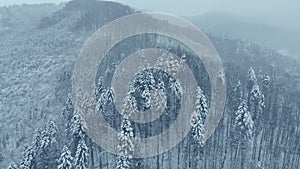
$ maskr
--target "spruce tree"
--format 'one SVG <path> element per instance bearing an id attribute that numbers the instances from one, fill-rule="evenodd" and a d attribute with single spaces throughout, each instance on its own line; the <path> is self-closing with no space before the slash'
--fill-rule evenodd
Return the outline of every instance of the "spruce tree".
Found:
<path id="1" fill-rule="evenodd" d="M 253 136 L 253 130 L 254 124 L 250 113 L 249 112 L 246 104 L 245 101 L 243 101 L 238 108 L 235 115 L 235 122 L 234 124 L 238 135 L 240 140 L 245 143 L 249 141 Z"/>
<path id="2" fill-rule="evenodd" d="M 71 123 L 74 112 L 74 107 L 72 99 L 72 96 L 70 92 L 68 95 L 68 96 L 67 100 L 64 106 L 64 108 L 62 112 L 62 117 L 66 120 L 65 127 L 68 128 L 71 126 Z M 69 136 L 69 133 L 66 134 Z"/>
<path id="3" fill-rule="evenodd" d="M 236 110 L 239 106 L 243 100 L 243 91 L 242 86 L 240 81 L 240 79 L 234 89 L 234 97 L 233 95 L 234 104 L 233 109 Z"/>
<path id="4" fill-rule="evenodd" d="M 75 169 L 88 169 L 88 156 L 89 156 L 88 152 L 88 148 L 84 140 L 85 139 L 81 139 L 77 147 L 77 148 L 74 160 L 74 165 Z"/>
<path id="5" fill-rule="evenodd" d="M 120 154 L 117 164 L 117 169 L 129 169 L 131 165 L 130 161 L 132 158 L 132 154 L 134 150 L 134 146 L 133 139 L 134 136 L 133 129 L 129 120 L 128 119 L 124 119 L 121 126 L 121 131 L 118 135 L 119 141 L 118 147 L 117 147 Z"/>
<path id="6" fill-rule="evenodd" d="M 117 148 L 119 153 L 119 155 L 116 168 L 119 169 L 128 169 L 130 168 L 132 164 L 131 165 L 132 154 L 134 150 L 134 132 L 130 121 L 128 118 L 131 114 L 133 111 L 137 111 L 137 104 L 135 98 L 131 96 L 130 91 L 126 97 L 125 96 L 122 113 L 123 117 L 121 125 L 121 130 L 118 134 L 118 139 L 119 143 Z"/>
<path id="7" fill-rule="evenodd" d="M 81 116 L 78 111 L 75 111 L 74 115 L 71 122 L 71 130 L 70 128 L 73 138 L 75 139 L 79 139 L 83 137 L 84 131 L 84 130 L 81 123 Z"/>
<path id="8" fill-rule="evenodd" d="M 7 169 L 19 169 L 18 165 L 16 163 L 12 162 L 8 167 Z"/>
<path id="9" fill-rule="evenodd" d="M 27 146 L 26 148 L 25 146 L 25 149 L 23 153 L 23 158 L 20 164 L 20 169 L 29 169 L 33 168 L 34 164 L 34 155 L 35 155 L 32 147 L 31 146 Z"/>
<path id="10" fill-rule="evenodd" d="M 247 84 L 248 92 L 248 106 L 250 114 L 254 117 L 253 118 L 254 122 L 257 122 L 256 126 L 258 127 L 260 126 L 261 116 L 262 113 L 265 106 L 264 103 L 264 95 L 262 95 L 259 87 L 255 73 L 253 69 L 251 67 L 248 72 L 248 86 Z"/>
<path id="11" fill-rule="evenodd" d="M 49 120 L 45 127 L 46 128 L 42 131 L 41 131 L 39 148 L 36 152 L 36 157 L 35 155 L 36 163 L 36 168 L 40 168 L 49 169 L 56 168 L 57 164 L 58 166 L 56 159 L 58 159 L 59 155 L 58 151 L 59 149 L 59 144 L 56 139 L 56 137 L 58 134 L 58 128 L 54 122 L 55 121 Z"/>
<path id="12" fill-rule="evenodd" d="M 205 121 L 207 117 L 208 113 L 208 107 L 207 103 L 206 98 L 203 93 L 203 92 L 199 86 L 197 89 L 196 101 L 195 106 L 196 106 L 196 110 L 193 112 L 191 120 L 192 132 L 191 130 L 194 139 L 195 139 L 202 147 L 204 143 L 203 136 L 205 129 Z"/>
<path id="13" fill-rule="evenodd" d="M 65 145 L 62 150 L 60 158 L 59 157 L 58 162 L 59 164 L 57 168 L 60 169 L 72 169 L 73 156 L 72 158 L 71 153 L 72 152 L 70 152 L 68 147 Z"/>
<path id="14" fill-rule="evenodd" d="M 251 146 L 253 139 L 253 130 L 254 124 L 250 113 L 249 112 L 245 101 L 243 101 L 238 108 L 238 110 L 236 112 L 235 125 L 236 133 L 239 139 L 239 141 L 241 144 L 241 167 L 242 169 L 246 168 L 250 168 L 251 162 L 251 153 L 252 148 Z M 240 146 L 238 146 L 236 156 L 238 154 Z"/>

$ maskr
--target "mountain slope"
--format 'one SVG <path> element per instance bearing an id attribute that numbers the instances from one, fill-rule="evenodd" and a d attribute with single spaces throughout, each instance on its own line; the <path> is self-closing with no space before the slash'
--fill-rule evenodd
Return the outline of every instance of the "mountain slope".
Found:
<path id="1" fill-rule="evenodd" d="M 62 9 L 51 16 L 43 19 L 37 27 L 22 33 L 11 34 L 0 39 L 0 138 L 0 157 L 0 168 L 6 168 L 11 161 L 19 163 L 22 157 L 21 153 L 25 145 L 31 145 L 34 129 L 43 127 L 50 118 L 58 124 L 60 134 L 56 142 L 60 149 L 71 140 L 65 138 L 68 129 L 65 125 L 66 119 L 62 119 L 61 114 L 65 106 L 68 94 L 71 89 L 71 77 L 78 53 L 85 41 L 93 32 L 106 23 L 120 17 L 135 12 L 130 8 L 118 3 L 88 0 L 76 0 L 69 3 Z M 261 161 L 254 161 L 255 164 L 260 163 L 266 168 L 280 168 L 282 164 L 286 168 L 295 168 L 299 167 L 300 148 L 296 141 L 300 134 L 299 126 L 300 74 L 299 62 L 293 59 L 288 58 L 276 52 L 242 40 L 220 37 L 208 34 L 219 53 L 224 64 L 228 83 L 228 101 L 224 116 L 216 132 L 207 142 L 203 149 L 198 147 L 194 142 L 187 138 L 169 152 L 155 157 L 144 159 L 135 159 L 138 168 L 187 168 L 191 166 L 203 168 L 231 168 L 234 163 L 235 169 L 241 167 L 234 162 L 241 158 L 233 159 L 234 152 L 239 152 L 231 146 L 231 133 L 230 119 L 235 110 L 232 105 L 236 104 L 233 94 L 236 83 L 240 80 L 243 85 L 243 91 L 247 91 L 246 85 L 248 80 L 247 73 L 249 68 L 253 67 L 258 77 L 259 85 L 263 87 L 263 78 L 266 74 L 272 78 L 269 92 L 265 92 L 267 107 L 264 116 L 264 124 L 261 125 L 264 137 L 259 136 L 260 145 L 264 145 L 261 149 Z M 106 152 L 93 143 L 86 143 L 90 149 L 94 150 L 90 157 L 95 168 L 113 168 L 118 157 Z M 132 42 L 132 46 L 139 45 Z M 146 40 L 142 38 L 138 40 Z"/>

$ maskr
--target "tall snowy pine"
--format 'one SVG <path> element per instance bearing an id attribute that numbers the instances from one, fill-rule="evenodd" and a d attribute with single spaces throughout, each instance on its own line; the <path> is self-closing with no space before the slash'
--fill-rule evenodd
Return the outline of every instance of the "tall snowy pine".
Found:
<path id="1" fill-rule="evenodd" d="M 23 153 L 23 158 L 20 164 L 20 169 L 31 169 L 33 166 L 34 152 L 32 147 L 28 146 L 29 147 L 26 147 Z"/>
<path id="2" fill-rule="evenodd" d="M 193 137 L 202 147 L 204 143 L 203 136 L 205 129 L 205 121 L 208 114 L 208 107 L 207 103 L 206 98 L 203 93 L 203 92 L 199 86 L 197 89 L 196 101 L 195 106 L 196 104 L 196 110 L 194 111 L 191 119 L 192 131 L 192 132 Z"/>
<path id="3" fill-rule="evenodd" d="M 77 148 L 74 161 L 74 165 L 75 169 L 88 169 L 88 156 L 89 156 L 88 152 L 88 148 L 84 140 L 85 139 L 81 139 L 77 147 Z"/>
<path id="4" fill-rule="evenodd" d="M 74 107 L 72 99 L 72 96 L 70 92 L 68 95 L 68 96 L 67 100 L 64 106 L 64 108 L 61 115 L 62 115 L 62 117 L 66 120 L 65 124 L 66 126 L 64 127 L 69 128 L 70 128 L 72 119 L 74 112 Z M 69 137 L 69 130 L 66 132 L 68 132 L 67 134 Z"/>
<path id="5" fill-rule="evenodd" d="M 251 160 L 251 144 L 253 140 L 253 130 L 254 124 L 250 113 L 249 112 L 246 104 L 245 101 L 243 101 L 238 108 L 237 112 L 236 110 L 235 127 L 236 131 L 240 142 L 242 146 L 241 153 L 241 169 L 248 168 L 250 168 Z M 239 149 L 240 146 L 238 146 L 236 156 L 238 155 Z"/>
<path id="6" fill-rule="evenodd" d="M 261 115 L 265 106 L 264 101 L 264 95 L 262 94 L 261 93 L 254 70 L 251 67 L 248 72 L 248 86 L 247 84 L 248 92 L 248 106 L 250 114 L 253 116 L 253 120 L 258 124 L 256 124 L 257 128 L 259 125 L 260 127 Z"/>
<path id="7" fill-rule="evenodd" d="M 243 100 L 243 91 L 242 86 L 240 80 L 239 80 L 235 88 L 234 89 L 234 94 L 233 98 L 234 100 L 234 104 L 233 109 L 236 110 L 242 102 Z"/>
<path id="8" fill-rule="evenodd" d="M 129 120 L 128 119 L 124 119 L 121 126 L 121 131 L 118 135 L 119 141 L 118 150 L 120 154 L 117 164 L 117 169 L 129 169 L 131 165 L 130 160 L 132 158 L 132 154 L 134 150 L 134 146 L 133 139 L 134 135 L 133 133 L 133 129 Z"/>
<path id="9" fill-rule="evenodd" d="M 239 139 L 245 143 L 245 142 L 249 142 L 249 141 L 253 136 L 253 128 L 254 124 L 250 113 L 249 112 L 246 104 L 245 101 L 243 101 L 238 108 L 238 109 L 236 112 L 235 123 L 234 123 L 238 136 L 239 134 Z"/>
<path id="10" fill-rule="evenodd" d="M 136 104 L 137 106 L 136 100 L 129 94 L 125 97 L 124 101 L 123 110 L 122 109 L 123 120 L 121 126 L 121 130 L 119 134 L 118 135 L 119 142 L 118 147 L 117 146 L 120 155 L 118 159 L 116 168 L 119 169 L 127 169 L 131 168 L 131 163 L 130 161 L 132 157 L 132 154 L 134 150 L 134 132 L 129 119 L 128 118 L 131 114 L 132 112 L 137 110 Z"/>
<path id="11" fill-rule="evenodd" d="M 58 132 L 58 128 L 54 122 L 55 121 L 49 120 L 45 127 L 45 128 L 42 132 L 41 130 L 40 141 L 40 146 L 38 151 L 36 151 L 36 158 L 35 156 L 36 162 L 36 168 L 41 168 L 48 169 L 56 168 L 57 164 L 57 162 L 56 160 L 59 156 L 59 154 L 57 153 L 59 149 L 59 144 L 56 139 L 56 136 Z"/>
<path id="12" fill-rule="evenodd" d="M 73 139 L 77 140 L 75 139 L 81 139 L 83 137 L 84 131 L 84 130 L 81 123 L 81 117 L 78 111 L 75 111 L 74 115 L 71 122 L 71 131 L 73 138 Z"/>
<path id="13" fill-rule="evenodd" d="M 60 169 L 72 169 L 73 156 L 72 158 L 71 153 L 69 150 L 67 146 L 64 146 L 62 151 L 61 154 L 60 159 L 59 157 L 58 162 L 59 164 L 57 168 Z"/>

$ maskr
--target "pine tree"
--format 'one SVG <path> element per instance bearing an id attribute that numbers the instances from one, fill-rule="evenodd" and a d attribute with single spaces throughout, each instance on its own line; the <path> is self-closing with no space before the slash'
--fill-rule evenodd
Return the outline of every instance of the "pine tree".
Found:
<path id="1" fill-rule="evenodd" d="M 122 112 L 123 118 L 121 125 L 121 130 L 118 134 L 119 143 L 117 148 L 119 152 L 119 155 L 116 168 L 119 169 L 129 169 L 131 165 L 130 161 L 132 157 L 132 154 L 134 150 L 134 132 L 130 121 L 128 118 L 131 114 L 133 111 L 137 111 L 137 104 L 135 98 L 129 94 L 133 91 L 131 90 L 125 98 Z"/>
<path id="2" fill-rule="evenodd" d="M 79 113 L 80 112 L 75 111 L 74 115 L 72 119 L 71 126 L 71 131 L 72 135 L 74 138 L 78 138 L 78 139 L 82 138 L 84 134 L 84 130 L 81 123 L 81 117 Z"/>
<path id="3" fill-rule="evenodd" d="M 25 148 L 25 149 L 23 153 L 23 158 L 20 164 L 20 169 L 30 169 L 32 168 L 34 164 L 33 165 L 34 161 L 34 152 L 32 147 L 28 146 L 26 147 Z"/>
<path id="4" fill-rule="evenodd" d="M 56 160 L 59 156 L 58 151 L 58 146 L 59 148 L 56 138 L 57 133 L 58 135 L 58 128 L 54 121 L 50 120 L 49 120 L 45 126 L 45 128 L 44 130 L 40 132 L 40 144 L 39 142 L 40 147 L 36 150 L 36 158 L 35 156 L 36 161 L 35 168 L 42 168 L 46 169 L 51 168 L 56 168 L 57 164 L 58 165 Z"/>
<path id="5" fill-rule="evenodd" d="M 233 109 L 236 110 L 242 102 L 243 100 L 243 91 L 242 86 L 240 80 L 239 80 L 235 88 L 234 89 L 234 95 L 233 97 L 234 101 L 234 105 Z"/>
<path id="6" fill-rule="evenodd" d="M 270 86 L 271 80 L 270 76 L 267 74 L 266 73 L 263 77 L 262 82 L 262 89 L 264 94 L 266 94 L 267 93 Z"/>
<path id="7" fill-rule="evenodd" d="M 100 77 L 98 81 L 95 93 L 96 97 L 96 98 L 100 98 L 101 95 L 105 90 L 103 82 L 104 83 L 103 81 L 103 77 Z"/>
<path id="8" fill-rule="evenodd" d="M 45 168 L 43 169 L 52 168 L 54 167 L 56 161 L 53 159 L 57 159 L 57 148 L 58 146 L 56 142 L 56 137 L 58 130 L 58 129 L 55 123 L 51 120 L 49 120 L 45 127 L 45 129 L 43 130 L 36 129 L 34 133 L 32 144 L 32 146 L 27 146 L 24 151 L 23 154 L 23 158 L 21 162 L 20 167 L 21 169 L 38 168 Z"/>
<path id="9" fill-rule="evenodd" d="M 177 95 L 177 97 L 181 95 L 182 93 L 182 89 L 180 84 L 177 80 L 172 78 L 170 85 L 171 90 L 176 97 Z"/>
<path id="10" fill-rule="evenodd" d="M 156 66 L 160 67 L 164 70 L 168 72 L 170 75 L 174 76 L 182 69 L 184 61 L 183 63 L 183 61 L 185 58 L 185 54 L 182 58 L 183 60 L 178 60 L 173 57 L 173 55 L 169 54 L 164 54 L 157 58 Z"/>
<path id="11" fill-rule="evenodd" d="M 143 105 L 144 103 L 143 107 L 146 109 L 149 109 L 150 108 L 152 103 L 151 94 L 150 90 L 148 86 L 145 86 L 144 90 L 142 91 L 141 98 L 144 100 Z"/>
<path id="12" fill-rule="evenodd" d="M 72 119 L 74 114 L 74 110 L 75 110 L 72 98 L 72 96 L 71 91 L 68 95 L 68 97 L 66 103 L 65 102 L 63 110 L 61 114 L 61 115 L 63 119 L 63 121 L 65 125 L 65 131 L 67 132 L 65 132 L 63 137 L 69 138 L 71 137 L 71 133 L 70 129 L 72 124 Z"/>
<path id="13" fill-rule="evenodd" d="M 236 112 L 243 101 L 244 101 L 243 96 L 243 89 L 240 80 L 239 80 L 235 88 L 234 87 L 233 95 L 233 99 L 232 97 L 233 102 L 233 106 L 232 107 L 233 113 L 230 114 L 230 126 L 231 130 L 229 131 L 230 133 L 230 145 L 231 153 L 233 154 L 236 149 L 238 148 L 239 140 L 239 135 L 235 130 L 234 131 L 235 127 Z M 234 160 L 232 154 L 231 159 L 232 160 Z"/>
<path id="14" fill-rule="evenodd" d="M 108 105 L 112 104 L 114 100 L 114 93 L 113 89 L 107 89 L 109 90 L 101 89 L 102 91 L 102 93 L 99 93 L 100 96 L 97 102 L 97 104 L 99 108 L 101 111 L 105 111 Z"/>
<path id="15" fill-rule="evenodd" d="M 250 67 L 248 73 L 248 86 L 247 84 L 248 91 L 251 91 L 253 87 L 253 86 L 257 84 L 257 79 L 255 73 L 255 72 L 252 67 Z"/>
<path id="16" fill-rule="evenodd" d="M 249 112 L 246 104 L 245 101 L 243 101 L 238 108 L 238 109 L 236 112 L 236 116 L 234 125 L 235 125 L 236 130 L 239 137 L 244 143 L 249 141 L 253 136 L 253 128 L 254 124 L 250 113 Z"/>
<path id="17" fill-rule="evenodd" d="M 131 123 L 128 119 L 124 119 L 121 126 L 121 131 L 118 135 L 120 143 L 118 146 L 118 149 L 121 155 L 124 156 L 131 158 L 132 153 L 134 149 L 133 139 L 134 135 L 133 133 L 133 129 L 131 125 Z"/>
<path id="18" fill-rule="evenodd" d="M 271 77 L 267 74 L 266 73 L 263 77 L 261 84 L 262 82 L 262 91 L 264 99 L 265 99 L 264 110 L 265 113 L 263 114 L 264 118 L 264 120 L 267 120 L 269 116 L 270 112 L 270 104 L 272 99 L 271 98 L 271 94 L 272 94 L 271 90 L 271 86 L 272 82 Z"/>
<path id="19" fill-rule="evenodd" d="M 130 164 L 131 166 L 130 162 L 127 157 L 120 156 L 119 155 L 117 164 L 116 169 L 130 169 Z"/>
<path id="20" fill-rule="evenodd" d="M 49 146 L 51 143 L 56 142 L 56 138 L 55 137 L 58 131 L 58 128 L 54 122 L 55 121 L 49 120 L 47 124 L 46 123 L 45 131 L 42 132 L 41 144 L 41 148 L 43 149 Z"/>
<path id="21" fill-rule="evenodd" d="M 152 101 L 152 105 L 150 106 L 156 108 L 155 111 L 163 111 L 163 109 L 165 109 L 167 105 L 167 98 L 165 92 L 164 93 L 165 89 L 163 88 L 157 88 L 159 89 L 155 89 L 155 91 L 151 93 L 151 98 L 153 98 Z"/>
<path id="22" fill-rule="evenodd" d="M 61 154 L 60 158 L 58 160 L 59 166 L 58 164 L 58 169 L 72 169 L 72 165 L 73 157 L 71 156 L 71 152 L 69 150 L 67 146 L 64 146 L 62 151 Z"/>
<path id="23" fill-rule="evenodd" d="M 238 108 L 238 109 L 236 112 L 235 124 L 235 128 L 237 133 L 237 135 L 242 146 L 241 153 L 241 168 L 250 168 L 251 162 L 250 163 L 251 157 L 251 144 L 253 140 L 253 126 L 254 124 L 250 113 L 249 112 L 246 104 L 245 101 L 243 101 Z M 237 149 L 236 158 L 239 151 L 239 147 L 241 146 L 238 146 Z"/>
<path id="24" fill-rule="evenodd" d="M 72 118 L 74 111 L 74 107 L 72 99 L 72 96 L 70 92 L 68 95 L 68 96 L 67 100 L 64 106 L 64 108 L 62 112 L 62 117 L 67 120 L 66 127 L 67 128 L 69 128 L 71 123 Z"/>
<path id="25" fill-rule="evenodd" d="M 108 104 L 109 104 L 113 103 L 115 94 L 114 95 L 114 90 L 111 88 L 106 91 L 106 94 L 107 98 L 106 96 L 107 100 Z"/>
<path id="26" fill-rule="evenodd" d="M 192 132 L 193 137 L 202 147 L 204 143 L 203 136 L 205 129 L 205 121 L 208 114 L 208 107 L 207 103 L 206 98 L 203 93 L 203 92 L 199 86 L 197 89 L 196 101 L 195 106 L 196 104 L 196 110 L 193 112 L 191 120 Z"/>
<path id="27" fill-rule="evenodd" d="M 135 111 L 137 110 L 137 106 L 136 99 L 132 96 L 129 94 L 125 97 L 123 106 L 122 115 L 126 118 L 128 118 L 130 115 L 131 114 Z"/>
<path id="28" fill-rule="evenodd" d="M 18 165 L 16 163 L 12 162 L 8 167 L 7 169 L 19 169 Z"/>
<path id="29" fill-rule="evenodd" d="M 67 99 L 66 103 L 65 103 L 63 112 L 62 113 L 64 117 L 69 117 L 70 113 L 71 115 L 74 110 L 74 107 L 72 99 L 72 95 L 73 94 L 69 93 Z"/>
<path id="30" fill-rule="evenodd" d="M 256 148 L 259 147 L 258 137 L 262 134 L 263 130 L 263 128 L 261 124 L 263 120 L 262 121 L 263 117 L 262 115 L 265 107 L 264 99 L 265 99 L 263 94 L 261 92 L 259 86 L 255 77 L 255 73 L 254 73 L 253 69 L 250 69 L 248 84 L 248 88 L 249 92 L 248 97 L 248 105 L 249 111 L 253 118 L 252 118 L 255 124 L 254 136 L 253 141 L 253 150 L 252 154 L 253 156 L 252 158 L 256 160 L 256 159 L 259 155 L 259 153 L 257 152 L 261 151 Z"/>
<path id="31" fill-rule="evenodd" d="M 259 125 L 261 115 L 265 106 L 264 99 L 264 95 L 261 94 L 259 87 L 257 84 L 255 84 L 250 92 L 250 97 L 249 107 L 251 107 L 251 113 L 253 116 L 253 120 L 257 121 L 257 126 L 260 126 L 260 123 Z"/>
<path id="32" fill-rule="evenodd" d="M 151 70 L 144 68 L 137 74 L 133 80 L 133 84 L 130 85 L 130 91 L 128 95 L 135 93 L 137 93 L 141 96 L 139 100 L 141 101 L 141 105 L 143 106 L 139 107 L 141 111 L 145 111 L 143 110 L 148 109 L 152 106 L 151 92 L 155 87 L 155 80 L 152 72 L 151 71 Z"/>
<path id="33" fill-rule="evenodd" d="M 118 150 L 120 154 L 117 164 L 117 169 L 126 169 L 130 168 L 131 163 L 130 162 L 131 157 L 132 159 L 132 154 L 134 150 L 134 145 L 133 140 L 134 136 L 133 129 L 129 120 L 124 118 L 121 127 L 121 131 L 118 135 L 119 141 Z"/>
<path id="34" fill-rule="evenodd" d="M 40 149 L 41 145 L 41 138 L 42 140 L 41 135 L 42 131 L 38 129 L 36 129 L 33 136 L 32 146 L 35 151 L 38 151 Z"/>
<path id="35" fill-rule="evenodd" d="M 70 130 L 69 128 L 72 138 L 72 140 L 70 146 L 70 150 L 72 153 L 75 159 L 74 164 L 73 166 L 77 169 L 77 168 L 84 167 L 88 167 L 88 158 L 89 154 L 88 150 L 89 150 L 88 146 L 87 146 L 85 141 L 87 140 L 86 138 L 85 127 L 84 129 L 85 124 L 79 111 L 80 110 L 75 110 L 74 113 L 73 117 L 71 121 Z M 79 158 L 84 161 L 79 162 L 80 159 Z M 75 166 L 76 163 L 77 166 Z"/>
<path id="36" fill-rule="evenodd" d="M 89 156 L 88 152 L 88 148 L 84 140 L 85 139 L 81 139 L 77 147 L 76 153 L 75 156 L 74 165 L 75 169 L 88 169 L 88 156 Z"/>
<path id="37" fill-rule="evenodd" d="M 253 118 L 254 122 L 257 122 L 256 126 L 260 126 L 260 118 L 264 108 L 265 107 L 264 102 L 264 95 L 261 94 L 256 77 L 254 70 L 251 67 L 248 72 L 248 86 L 247 84 L 248 92 L 248 106 L 250 114 L 254 117 Z"/>

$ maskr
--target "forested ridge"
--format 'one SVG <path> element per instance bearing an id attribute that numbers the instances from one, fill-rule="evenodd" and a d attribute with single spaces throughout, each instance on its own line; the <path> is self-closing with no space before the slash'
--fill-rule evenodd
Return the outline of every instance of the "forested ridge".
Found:
<path id="1" fill-rule="evenodd" d="M 32 28 L 11 33 L 0 37 L 0 156 L 0 168 L 20 168 L 24 169 L 57 168 L 170 168 L 192 168 L 269 169 L 277 168 L 290 169 L 300 168 L 300 147 L 299 143 L 300 133 L 300 66 L 299 61 L 280 54 L 271 49 L 261 47 L 253 43 L 238 39 L 216 36 L 210 33 L 206 33 L 218 52 L 224 65 L 227 84 L 227 101 L 223 116 L 216 131 L 205 143 L 199 142 L 203 125 L 196 122 L 192 124 L 194 128 L 187 137 L 171 150 L 155 157 L 140 159 L 119 157 L 103 150 L 87 136 L 80 122 L 80 116 L 74 109 L 71 91 L 71 79 L 75 62 L 81 48 L 89 36 L 102 26 L 117 18 L 137 12 L 129 7 L 118 3 L 89 0 L 75 0 L 66 4 L 65 7 L 42 19 Z M 117 120 L 121 138 L 128 151 L 132 148 L 130 142 L 132 136 L 144 128 L 135 124 L 126 119 L 121 119 L 117 116 L 109 116 L 110 106 L 113 100 L 113 91 L 101 82 L 101 77 L 104 73 L 100 74 L 96 92 L 99 106 L 110 121 Z M 167 49 L 180 56 L 193 57 L 186 48 L 169 39 L 161 36 L 137 36 L 127 41 L 132 46 L 148 47 L 139 41 Z M 210 99 L 210 83 L 202 63 L 197 68 L 200 72 L 199 78 L 203 80 L 198 91 L 198 99 L 197 105 L 199 114 L 194 115 L 195 120 L 205 119 Z M 179 85 L 175 81 L 168 82 L 172 87 L 162 87 L 152 81 L 143 83 L 148 92 L 156 89 L 158 97 L 163 97 L 161 91 L 169 90 L 176 99 L 180 99 Z M 162 73 L 153 71 L 150 75 L 143 76 L 143 72 L 136 78 L 135 82 L 148 80 L 150 76 L 156 81 L 164 81 L 153 75 Z M 134 107 L 140 109 L 148 107 L 151 103 L 148 94 L 136 100 L 142 107 Z M 121 44 L 110 53 L 113 54 L 119 52 L 128 53 Z M 159 61 L 171 65 L 170 72 L 179 64 L 172 62 L 172 57 L 170 61 Z M 161 121 L 165 127 L 171 122 L 174 114 L 170 121 Z M 153 134 L 151 130 L 142 134 Z M 126 101 L 133 101 L 133 96 Z M 141 89 L 133 89 L 138 93 Z"/>

